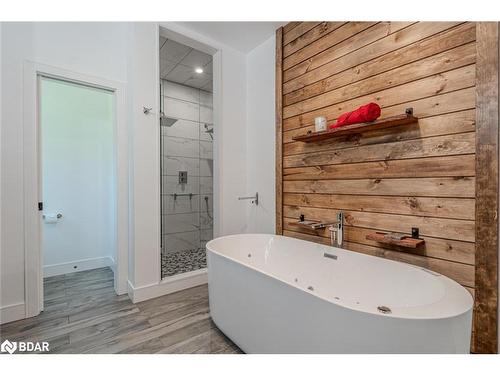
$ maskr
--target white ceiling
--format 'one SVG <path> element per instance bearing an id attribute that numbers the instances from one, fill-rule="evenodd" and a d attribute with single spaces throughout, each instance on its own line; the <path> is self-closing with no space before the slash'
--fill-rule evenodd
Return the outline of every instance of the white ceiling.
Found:
<path id="1" fill-rule="evenodd" d="M 249 52 L 269 38 L 275 33 L 276 29 L 287 23 L 285 22 L 179 22 L 178 24 L 218 41 L 244 53 Z"/>
<path id="2" fill-rule="evenodd" d="M 188 86 L 212 92 L 213 88 L 212 79 L 212 56 L 166 38 L 160 36 L 160 78 Z M 200 74 L 195 72 L 195 68 L 202 68 L 204 72 Z"/>

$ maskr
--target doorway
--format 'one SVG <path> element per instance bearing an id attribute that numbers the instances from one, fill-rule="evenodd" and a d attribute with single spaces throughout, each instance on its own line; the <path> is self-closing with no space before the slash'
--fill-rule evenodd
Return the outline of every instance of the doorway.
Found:
<path id="1" fill-rule="evenodd" d="M 160 118 L 158 122 L 161 165 L 160 171 L 161 225 L 159 229 L 161 247 L 159 255 L 161 290 L 169 293 L 208 282 L 205 253 L 206 242 L 220 235 L 221 211 L 220 167 L 221 153 L 220 142 L 223 137 L 221 113 L 222 101 L 222 52 L 220 48 L 197 39 L 197 35 L 186 34 L 184 30 L 178 29 L 172 24 L 160 24 L 158 43 L 158 77 Z"/>
<path id="2" fill-rule="evenodd" d="M 127 293 L 128 267 L 129 169 L 128 144 L 129 140 L 125 104 L 125 84 L 37 63 L 26 62 L 24 72 L 24 168 L 25 184 L 24 188 L 25 234 L 25 280 L 26 318 L 38 315 L 44 308 L 44 276 L 55 277 L 80 271 L 104 268 L 111 277 L 110 288 L 117 294 Z"/>
<path id="3" fill-rule="evenodd" d="M 107 267 L 114 269 L 116 254 L 116 191 L 114 149 L 115 98 L 113 92 L 108 90 L 48 77 L 39 76 L 40 155 L 41 167 L 43 213 L 42 218 L 42 232 L 43 278 L 65 275 L 75 272 Z"/>
<path id="4" fill-rule="evenodd" d="M 213 109 L 213 55 L 160 35 L 159 41 L 160 60 L 160 139 L 161 201 L 161 279 L 207 268 L 205 244 L 213 238 L 213 152 L 214 132 Z"/>

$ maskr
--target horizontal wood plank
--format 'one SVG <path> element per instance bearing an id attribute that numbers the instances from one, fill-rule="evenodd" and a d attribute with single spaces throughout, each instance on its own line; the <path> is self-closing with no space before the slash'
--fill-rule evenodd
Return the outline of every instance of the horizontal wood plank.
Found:
<path id="1" fill-rule="evenodd" d="M 345 71 L 353 82 L 406 64 L 470 42 L 475 41 L 475 23 L 465 23 L 448 29 L 446 24 L 435 36 L 425 35 L 424 38 L 411 41 L 406 45 L 400 45 L 394 46 L 385 38 L 377 42 L 387 44 L 388 51 L 380 55 L 378 50 L 374 49 L 367 50 L 363 48 L 352 52 L 310 71 L 306 71 L 301 75 L 285 83 L 283 89 L 286 96 L 293 92 L 299 96 L 304 95 L 298 91 L 304 88 L 306 95 L 311 85 L 311 96 L 314 96 L 315 89 L 313 85 L 318 86 L 325 85 L 325 91 L 329 91 L 327 78 Z M 412 25 L 409 29 L 417 27 Z M 427 30 L 432 32 L 435 30 Z"/>
<path id="2" fill-rule="evenodd" d="M 305 61 L 301 62 L 300 58 L 295 59 L 291 65 L 285 67 L 284 76 L 284 83 L 288 81 L 336 60 L 345 55 L 350 54 L 349 58 L 358 63 L 366 61 L 380 56 L 450 28 L 459 24 L 456 22 L 442 22 L 438 23 L 428 22 L 419 22 L 406 28 L 409 24 L 399 24 L 402 29 L 396 31 L 392 28 L 385 31 L 386 35 L 376 35 L 379 37 L 374 39 L 369 30 L 360 37 L 361 43 L 354 37 L 346 40 L 341 49 L 337 48 L 333 46 L 322 52 L 316 54 Z M 366 56 L 364 60 L 360 55 Z"/>
<path id="3" fill-rule="evenodd" d="M 367 29 L 376 24 L 376 22 L 348 22 L 339 28 L 333 33 L 328 34 L 324 37 L 319 39 L 291 55 L 283 59 L 284 78 L 287 76 L 287 69 L 289 69 L 293 66 L 318 54 L 326 49 L 333 48 L 334 46 L 351 37 L 352 35 Z"/>
<path id="4" fill-rule="evenodd" d="M 415 62 L 365 79 L 351 84 L 344 85 L 338 80 L 338 76 L 334 77 L 334 84 L 339 87 L 308 99 L 305 99 L 290 105 L 285 104 L 284 111 L 285 118 L 337 103 L 341 102 L 347 98 L 354 98 L 393 87 L 473 64 L 475 61 L 475 44 L 473 42 Z"/>
<path id="5" fill-rule="evenodd" d="M 293 29 L 302 23 L 301 21 L 292 21 L 294 22 L 289 22 L 285 25 L 283 27 L 283 31 L 285 34 L 290 32 Z"/>
<path id="6" fill-rule="evenodd" d="M 283 96 L 284 104 L 289 105 L 340 87 L 360 81 L 379 74 L 383 74 L 396 69 L 400 70 L 411 64 L 416 64 L 420 61 L 430 59 L 434 56 L 445 54 L 449 51 L 458 49 L 473 43 L 475 49 L 475 31 L 474 24 L 468 23 L 455 27 L 435 38 L 428 38 L 424 40 L 358 65 L 351 66 L 352 62 L 348 55 L 337 60 L 335 65 L 328 69 L 318 68 L 314 75 L 286 82 L 289 88 L 297 88 Z M 344 66 L 341 64 L 345 60 Z"/>
<path id="7" fill-rule="evenodd" d="M 295 41 L 310 30 L 323 23 L 324 22 L 299 22 L 293 25 L 289 25 L 290 28 L 287 32 L 286 25 L 284 28 L 283 45 L 287 45 Z"/>
<path id="8" fill-rule="evenodd" d="M 321 180 L 344 179 L 369 178 L 405 178 L 428 177 L 468 177 L 475 176 L 475 155 L 460 155 L 453 156 L 429 158 L 391 160 L 345 164 L 329 165 L 305 167 L 287 168 L 283 170 L 283 176 L 284 180 Z"/>
<path id="9" fill-rule="evenodd" d="M 407 196 L 397 197 L 377 196 L 371 195 L 367 196 L 351 195 L 319 194 L 303 194 L 285 193 L 282 200 L 285 205 L 343 210 L 383 213 L 433 217 L 438 218 L 447 218 L 467 220 L 475 220 L 475 203 L 474 199 L 452 198 L 417 197 Z"/>
<path id="10" fill-rule="evenodd" d="M 345 24 L 345 22 L 305 22 L 297 29 L 301 34 L 297 38 L 291 39 L 293 33 L 289 33 L 284 41 L 285 45 L 283 51 L 284 56 L 286 57 L 306 46 L 318 39 L 337 29 L 341 26 Z"/>
<path id="11" fill-rule="evenodd" d="M 387 179 L 363 179 L 341 180 L 331 180 L 283 181 L 283 192 L 292 193 L 313 193 L 336 194 L 380 195 L 397 196 L 417 196 L 440 197 L 452 197 L 471 198 L 475 197 L 475 178 L 471 177 L 458 177 L 454 178 L 409 178 Z"/>

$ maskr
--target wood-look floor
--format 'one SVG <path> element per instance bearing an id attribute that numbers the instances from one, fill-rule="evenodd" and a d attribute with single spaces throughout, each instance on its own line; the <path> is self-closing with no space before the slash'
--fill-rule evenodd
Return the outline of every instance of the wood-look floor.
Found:
<path id="1" fill-rule="evenodd" d="M 242 353 L 239 349 L 217 329 L 210 317 L 209 311 L 207 286 L 204 285 L 139 303 L 133 304 L 127 295 L 117 296 L 113 288 L 113 273 L 108 267 L 94 270 L 80 272 L 44 279 L 45 309 L 39 316 L 5 324 L 0 326 L 0 341 L 7 339 L 14 341 L 49 341 L 50 353 Z"/>

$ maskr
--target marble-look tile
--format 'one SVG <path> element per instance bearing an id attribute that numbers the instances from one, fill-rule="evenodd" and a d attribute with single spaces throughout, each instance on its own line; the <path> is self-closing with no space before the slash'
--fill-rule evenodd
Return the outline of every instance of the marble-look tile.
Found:
<path id="1" fill-rule="evenodd" d="M 211 71 L 207 71 L 204 67 L 212 61 L 212 56 L 210 55 L 195 49 L 194 49 L 182 60 L 182 64 L 190 67 L 194 69 L 202 66 L 204 70 L 203 74 L 196 74 L 196 76 L 201 76 L 211 74 Z"/>
<path id="2" fill-rule="evenodd" d="M 208 74 L 213 75 L 213 60 L 204 66 L 204 71 Z M 213 91 L 206 89 L 205 90 L 205 91 L 210 93 Z"/>
<path id="3" fill-rule="evenodd" d="M 206 213 L 207 211 L 211 213 L 213 212 L 213 195 L 211 194 L 202 194 L 204 195 L 200 195 L 200 209 L 199 211 L 203 213 Z M 207 204 L 208 206 L 208 211 L 207 208 Z"/>
<path id="4" fill-rule="evenodd" d="M 187 120 L 179 119 L 173 125 L 169 126 L 161 126 L 161 132 L 162 136 L 178 137 L 183 138 L 194 139 L 198 140 L 200 136 L 199 129 L 199 122 Z"/>
<path id="5" fill-rule="evenodd" d="M 169 195 L 162 195 L 161 199 L 162 201 L 162 214 L 167 214 L 188 213 L 199 212 L 200 208 L 200 195 L 193 195 L 191 198 L 187 196 L 174 197 Z"/>
<path id="6" fill-rule="evenodd" d="M 213 176 L 213 160 L 209 159 L 200 159 L 200 176 L 205 177 L 209 177 Z"/>
<path id="7" fill-rule="evenodd" d="M 207 75 L 203 73 L 201 74 L 197 74 L 192 76 L 184 82 L 184 84 L 192 86 L 200 87 L 204 86 L 212 81 L 212 78 L 208 75 Z"/>
<path id="8" fill-rule="evenodd" d="M 200 194 L 212 194 L 213 192 L 213 177 L 200 177 L 199 181 L 200 183 Z"/>
<path id="9" fill-rule="evenodd" d="M 192 249 L 199 248 L 200 240 L 200 231 L 191 231 L 193 232 L 188 232 L 168 234 L 163 236 L 163 243 L 162 252 L 163 254 L 189 250 Z"/>
<path id="10" fill-rule="evenodd" d="M 179 171 L 188 171 L 188 183 L 191 176 L 199 176 L 199 158 L 190 158 L 175 156 L 164 156 L 162 166 L 162 175 L 178 176 Z"/>
<path id="11" fill-rule="evenodd" d="M 186 86 L 182 85 L 169 81 L 164 81 L 163 91 L 163 95 L 168 97 L 182 100 L 187 101 L 198 104 L 200 101 L 200 90 Z"/>
<path id="12" fill-rule="evenodd" d="M 200 212 L 202 213 L 199 213 L 199 218 L 200 228 L 203 229 L 211 229 L 213 225 L 213 214 L 212 212 L 208 213 L 204 212 Z"/>
<path id="13" fill-rule="evenodd" d="M 213 229 L 211 228 L 207 229 L 204 229 L 200 231 L 200 240 L 203 241 L 209 241 L 213 239 Z"/>
<path id="14" fill-rule="evenodd" d="M 165 114 L 169 117 L 194 121 L 199 121 L 200 117 L 200 112 L 199 105 L 194 103 L 189 102 L 171 98 L 167 97 L 164 97 L 164 110 Z"/>
<path id="15" fill-rule="evenodd" d="M 162 176 L 162 194 L 171 194 L 175 193 L 180 194 L 190 194 L 188 193 L 199 194 L 199 177 L 194 177 L 188 178 L 188 182 L 185 184 L 179 184 L 178 180 L 178 176 Z"/>
<path id="16" fill-rule="evenodd" d="M 207 107 L 203 106 L 200 106 L 199 121 L 202 123 L 207 123 L 212 124 L 213 122 L 213 112 L 212 108 Z"/>
<path id="17" fill-rule="evenodd" d="M 207 128 L 205 128 L 205 123 L 200 123 L 199 130 L 199 138 L 202 142 L 203 141 L 213 142 L 214 133 L 212 133 L 212 138 L 208 132 L 207 134 Z M 208 124 L 207 123 L 208 129 L 212 129 L 213 128 L 213 124 Z"/>
<path id="18" fill-rule="evenodd" d="M 200 158 L 207 159 L 213 159 L 213 144 L 212 142 L 200 141 L 199 144 L 199 150 Z"/>
<path id="19" fill-rule="evenodd" d="M 162 154 L 168 156 L 175 156 L 190 157 L 195 158 L 199 157 L 199 141 L 190 139 L 182 138 L 166 137 L 162 137 L 162 143 L 163 141 L 162 150 Z"/>
<path id="20" fill-rule="evenodd" d="M 177 64 L 178 63 L 165 59 L 160 59 L 160 76 L 165 76 L 173 70 Z M 163 86 L 162 89 L 163 91 Z"/>
<path id="21" fill-rule="evenodd" d="M 200 104 L 203 106 L 210 107 L 208 108 L 213 108 L 213 94 L 209 92 L 201 90 L 200 91 Z"/>
<path id="22" fill-rule="evenodd" d="M 170 71 L 168 75 L 164 77 L 165 79 L 181 84 L 189 85 L 188 81 L 192 79 L 192 77 L 197 73 L 194 73 L 193 68 L 187 66 L 180 63 L 180 64 L 176 65 L 176 67 Z"/>
<path id="23" fill-rule="evenodd" d="M 185 213 L 187 214 L 182 214 L 162 215 L 162 234 L 172 234 L 181 232 L 198 231 L 200 228 L 200 213 Z"/>
<path id="24" fill-rule="evenodd" d="M 174 62 L 178 63 L 190 52 L 191 48 L 183 44 L 178 43 L 171 39 L 167 39 L 160 49 L 160 59 L 167 59 Z"/>

